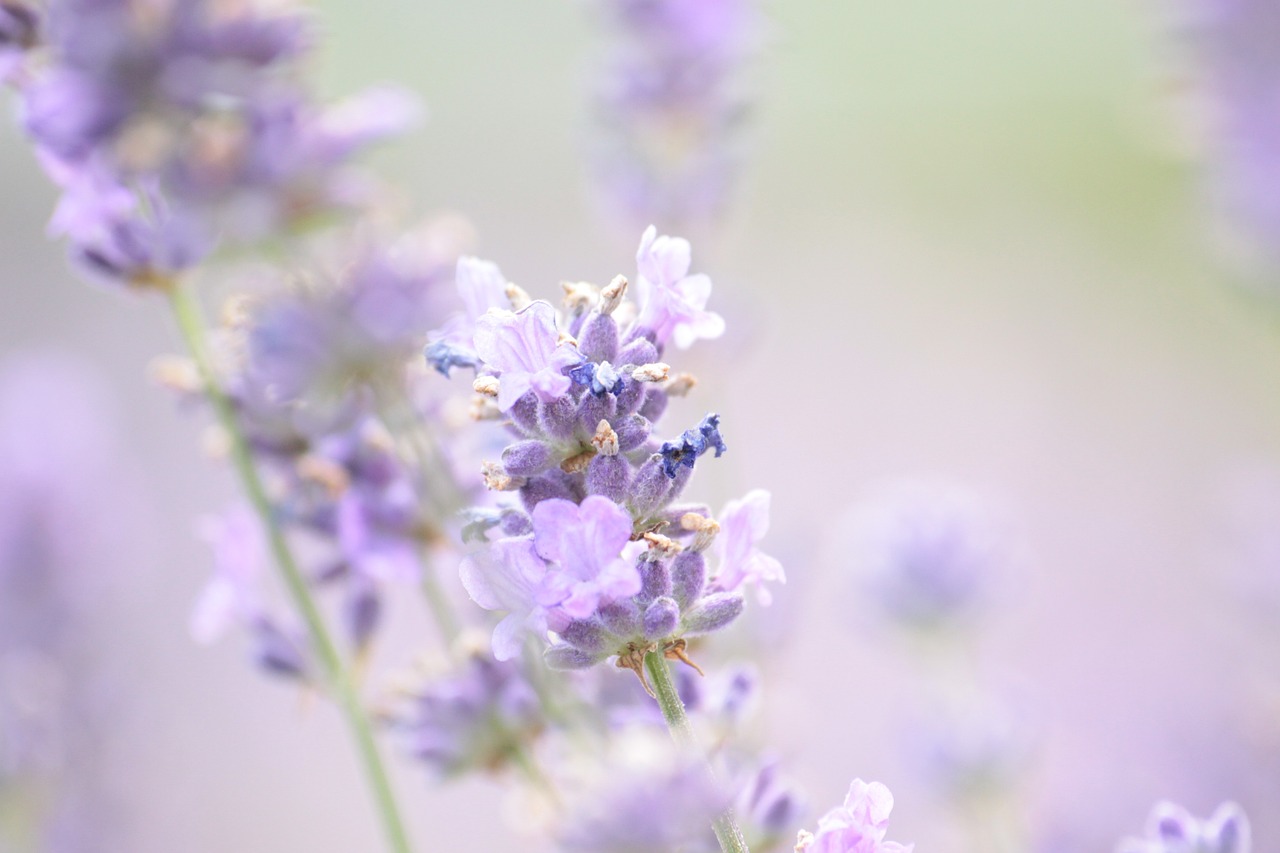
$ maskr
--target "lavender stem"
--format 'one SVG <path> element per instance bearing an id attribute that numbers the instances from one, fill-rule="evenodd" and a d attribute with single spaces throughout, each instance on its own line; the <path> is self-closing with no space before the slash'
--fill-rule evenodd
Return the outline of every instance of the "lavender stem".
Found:
<path id="1" fill-rule="evenodd" d="M 230 401 L 223 392 L 214 373 L 205 337 L 205 326 L 200 305 L 187 288 L 175 283 L 168 288 L 171 305 L 182 335 L 197 366 L 218 420 L 229 438 L 231 459 L 249 499 L 261 521 L 274 558 L 293 601 L 304 621 L 329 685 L 336 695 L 356 744 L 390 848 L 395 853 L 410 853 L 411 849 L 389 780 L 372 733 L 372 728 L 349 671 L 343 662 L 277 521 Z"/>
<path id="2" fill-rule="evenodd" d="M 681 750 L 693 754 L 702 755 L 664 654 L 659 651 L 652 651 L 645 655 L 644 664 L 662 713 L 673 739 Z M 713 820 L 713 829 L 723 853 L 750 853 L 730 805 Z"/>

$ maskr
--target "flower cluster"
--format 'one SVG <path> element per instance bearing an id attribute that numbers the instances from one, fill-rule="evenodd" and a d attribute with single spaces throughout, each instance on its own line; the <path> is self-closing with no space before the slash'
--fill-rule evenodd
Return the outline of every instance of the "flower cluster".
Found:
<path id="1" fill-rule="evenodd" d="M 162 282 L 195 264 L 225 239 L 256 240 L 277 236 L 327 211 L 362 203 L 368 187 L 346 164 L 362 147 L 402 128 L 414 113 L 413 103 L 397 90 L 374 90 L 356 99 L 330 107 L 317 106 L 297 77 L 299 61 L 311 40 L 302 14 L 257 3 L 227 4 L 204 0 L 176 0 L 167 3 L 126 0 L 65 0 L 52 4 L 37 31 L 35 14 L 23 3 L 7 0 L 0 9 L 0 68 L 19 87 L 22 122 L 47 172 L 63 192 L 50 229 L 70 239 L 74 259 L 95 277 L 138 285 Z"/>
<path id="2" fill-rule="evenodd" d="M 715 213 L 722 206 L 736 168 L 733 140 L 749 103 L 740 77 L 758 39 L 759 15 L 753 0 L 705 0 L 696 4 L 672 0 L 597 0 L 596 5 L 612 36 L 596 77 L 595 107 L 601 131 L 596 138 L 595 169 L 612 206 L 642 221 L 687 222 Z"/>
<path id="3" fill-rule="evenodd" d="M 754 547 L 767 528 L 768 494 L 759 491 L 730 506 L 717 523 L 705 507 L 677 503 L 700 457 L 726 451 L 718 415 L 710 414 L 672 440 L 660 441 L 653 433 L 671 395 L 687 393 L 693 377 L 674 376 L 660 359 L 670 343 L 680 347 L 722 334 L 723 321 L 705 308 L 711 285 L 705 276 L 689 275 L 691 249 L 685 240 L 658 236 L 651 227 L 640 242 L 636 285 L 620 276 L 600 291 L 586 285 L 567 285 L 566 314 L 504 282 L 495 266 L 472 260 L 460 264 L 458 277 L 468 309 L 433 338 L 426 355 L 444 373 L 457 366 L 474 366 L 480 413 L 502 419 L 515 440 L 502 451 L 501 462 L 485 464 L 485 480 L 491 489 L 518 493 L 524 511 L 508 507 L 494 538 L 463 563 L 463 581 L 474 600 L 484 608 L 509 613 L 494 633 L 494 651 L 501 660 L 515 656 L 527 633 L 558 635 L 546 658 L 556 668 L 585 668 L 613 655 L 643 678 L 639 662 L 647 651 L 660 648 L 672 657 L 685 658 L 685 637 L 718 630 L 736 618 L 743 608 L 742 587 L 749 582 L 782 579 L 781 567 Z M 719 571 L 710 578 L 704 551 L 720 542 Z M 632 290 L 639 295 L 639 305 L 626 300 Z"/>
<path id="4" fill-rule="evenodd" d="M 472 648 L 466 652 L 452 670 L 444 676 L 427 680 L 410 690 L 408 710 L 396 717 L 395 726 L 403 730 L 409 751 L 438 777 L 446 778 L 477 768 L 494 769 L 510 761 L 546 724 L 539 698 L 516 663 L 495 661 L 486 649 Z"/>
<path id="5" fill-rule="evenodd" d="M 1117 853 L 1250 853 L 1252 847 L 1249 821 L 1241 808 L 1234 803 L 1223 803 L 1208 820 L 1197 819 L 1182 807 L 1166 801 L 1155 806 L 1148 820 L 1145 837 L 1127 839 L 1118 846 Z"/>
<path id="6" fill-rule="evenodd" d="M 854 779 L 842 806 L 833 809 L 823 816 L 815 832 L 801 831 L 795 849 L 798 853 L 912 853 L 914 846 L 885 841 L 889 818 L 894 802 L 892 794 L 886 786 L 877 782 L 867 783 L 860 779 Z"/>
<path id="7" fill-rule="evenodd" d="M 255 461 L 271 474 L 273 511 L 285 531 L 309 542 L 305 570 L 317 585 L 342 587 L 346 629 L 354 646 L 365 647 L 381 619 L 382 592 L 388 584 L 409 584 L 421 578 L 426 551 L 442 544 L 455 501 L 444 461 L 403 431 L 419 427 L 424 403 L 406 366 L 426 335 L 420 330 L 436 316 L 433 300 L 449 278 L 453 257 L 435 229 L 387 244 L 362 244 L 325 286 L 277 291 L 263 297 L 237 300 L 219 337 L 220 381 Z M 233 620 L 246 624 L 258 641 L 260 659 L 273 671 L 301 675 L 306 668 L 281 614 L 267 612 L 260 588 L 268 555 L 247 509 L 205 527 L 217 555 L 218 571 L 199 606 L 194 627 L 197 638 L 213 639 Z M 192 365 L 167 360 L 156 368 L 161 379 L 186 394 L 198 397 L 204 391 Z"/>

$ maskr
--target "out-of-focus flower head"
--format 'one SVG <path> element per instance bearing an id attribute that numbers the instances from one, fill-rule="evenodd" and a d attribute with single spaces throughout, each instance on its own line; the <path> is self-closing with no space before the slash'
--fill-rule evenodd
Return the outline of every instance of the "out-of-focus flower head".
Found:
<path id="1" fill-rule="evenodd" d="M 975 495 L 956 485 L 904 482 L 892 485 L 852 509 L 837 542 L 837 559 L 850 566 L 863 586 L 887 615 L 909 624 L 930 626 L 952 621 L 967 615 L 976 605 L 1005 558 L 990 516 Z"/>
<path id="2" fill-rule="evenodd" d="M 1189 46 L 1194 65 L 1188 70 L 1192 91 L 1198 96 L 1193 109 L 1202 126 L 1196 129 L 1202 143 L 1209 196 L 1222 225 L 1227 250 L 1248 269 L 1273 279 L 1280 266 L 1280 137 L 1280 59 L 1275 48 L 1280 42 L 1280 11 L 1269 0 L 1188 0 L 1177 5 L 1179 38 Z"/>
<path id="3" fill-rule="evenodd" d="M 885 840 L 889 818 L 894 802 L 892 794 L 886 786 L 877 782 L 867 783 L 860 779 L 854 779 L 842 806 L 832 809 L 821 818 L 814 832 L 801 831 L 795 849 L 799 853 L 911 853 L 915 845 L 905 845 Z"/>
<path id="4" fill-rule="evenodd" d="M 759 40 L 761 14 L 753 0 L 708 0 L 692 4 L 677 0 L 598 0 L 595 4 L 611 38 L 604 41 L 594 100 L 597 123 L 593 162 L 594 170 L 611 210 L 638 224 L 655 220 L 684 224 L 716 214 L 722 206 L 737 168 L 736 138 L 750 99 L 744 73 Z"/>
<path id="5" fill-rule="evenodd" d="M 1206 820 L 1197 819 L 1181 806 L 1165 801 L 1155 806 L 1148 820 L 1144 837 L 1125 839 L 1117 848 L 1117 853 L 1250 853 L 1252 847 L 1249 821 L 1241 808 L 1235 803 L 1224 803 Z"/>
<path id="6" fill-rule="evenodd" d="M 101 614 L 111 608 L 110 590 L 126 583 L 147 558 L 150 524 L 132 467 L 115 437 L 112 401 L 91 370 L 67 356 L 40 353 L 12 356 L 0 365 L 0 849 L 58 851 L 116 849 L 118 812 L 107 776 L 103 734 L 128 692 L 118 673 L 109 672 L 97 650 L 105 634 Z"/>
<path id="7" fill-rule="evenodd" d="M 712 821 L 732 800 L 731 793 L 714 781 L 703 762 L 683 760 L 674 755 L 664 734 L 654 731 L 633 730 L 618 738 L 614 749 L 596 758 L 575 785 L 571 785 L 568 815 L 556 835 L 560 849 L 568 853 L 648 853 L 677 850 L 708 851 L 718 849 L 711 827 Z"/>
<path id="8" fill-rule="evenodd" d="M 51 0 L 37 46 L 22 6 L 7 1 L 0 19 L 0 69 L 19 87 L 22 121 L 49 175 L 66 195 L 56 217 L 55 231 L 69 238 L 74 258 L 92 275 L 135 285 L 162 285 L 225 241 L 253 241 L 284 235 L 321 216 L 366 203 L 372 186 L 347 164 L 363 148 L 406 127 L 416 112 L 410 96 L 382 88 L 330 107 L 317 105 L 297 77 L 299 62 L 310 43 L 305 17 L 295 10 L 259 3 L 228 4 L 207 0 L 177 0 L 165 3 L 124 0 Z M 28 46 L 20 74 L 12 70 L 14 45 Z"/>
<path id="9" fill-rule="evenodd" d="M 515 751 L 525 749 L 538 735 L 545 724 L 540 700 L 515 663 L 496 661 L 476 644 L 452 671 L 440 677 L 428 678 L 420 686 L 411 689 L 407 709 L 396 718 L 395 726 L 403 732 L 409 751 L 439 777 L 445 778 L 476 770 L 494 770 L 510 762 Z"/>

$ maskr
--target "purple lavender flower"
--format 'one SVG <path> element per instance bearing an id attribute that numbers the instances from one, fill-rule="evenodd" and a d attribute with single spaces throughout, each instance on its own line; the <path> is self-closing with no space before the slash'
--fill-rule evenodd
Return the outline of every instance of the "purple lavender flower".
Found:
<path id="1" fill-rule="evenodd" d="M 1202 86 L 1207 97 L 1209 169 L 1214 200 L 1234 232 L 1237 246 L 1247 258 L 1273 269 L 1280 263 L 1280 195 L 1280 67 L 1275 48 L 1280 42 L 1280 14 L 1268 0 L 1194 0 L 1192 35 L 1203 63 Z"/>
<path id="2" fill-rule="evenodd" d="M 456 254 L 457 237 L 445 223 L 431 222 L 423 229 L 425 233 L 390 241 L 375 240 L 344 253 L 343 262 L 331 285 L 276 295 L 256 306 L 249 338 L 251 369 L 283 402 L 305 398 L 311 406 L 327 400 L 339 401 L 354 391 L 370 386 L 382 394 L 404 383 L 404 367 L 422 345 L 423 332 L 443 311 L 440 303 Z"/>
<path id="3" fill-rule="evenodd" d="M 718 516 L 720 530 L 713 544 L 720 564 L 714 580 L 718 588 L 731 592 L 737 591 L 747 584 L 756 585 L 758 597 L 762 604 L 768 604 L 772 597 L 764 582 L 786 582 L 782 565 L 775 559 L 763 553 L 756 545 L 766 535 L 769 524 L 770 494 L 766 491 L 757 489 L 750 492 L 741 499 L 728 503 Z"/>
<path id="4" fill-rule="evenodd" d="M 637 254 L 638 277 L 635 286 L 641 310 L 638 325 L 653 335 L 655 342 L 661 345 L 672 339 L 681 349 L 690 347 L 696 340 L 717 338 L 723 334 L 725 326 L 720 315 L 707 311 L 706 306 L 712 287 L 710 279 L 704 275 L 688 275 L 691 264 L 691 246 L 685 239 L 658 235 L 652 224 L 644 233 Z"/>
<path id="5" fill-rule="evenodd" d="M 538 698 L 515 663 L 494 661 L 491 655 L 478 652 L 468 653 L 462 662 L 446 676 L 429 680 L 411 694 L 409 708 L 394 724 L 405 733 L 409 750 L 438 777 L 445 778 L 476 770 L 495 770 L 509 761 L 514 751 L 522 748 L 536 737 L 545 724 Z"/>
<path id="6" fill-rule="evenodd" d="M 603 780 L 586 788 L 574 801 L 569 814 L 558 834 L 559 847 L 567 853 L 650 853 L 675 850 L 708 851 L 718 849 L 710 823 L 731 801 L 729 794 L 717 784 L 699 762 L 673 762 L 648 762 L 644 765 L 608 767 Z M 653 744 L 654 754 L 661 755 L 660 744 Z"/>
<path id="7" fill-rule="evenodd" d="M 892 617 L 913 624 L 931 625 L 964 616 L 977 602 L 989 577 L 1004 560 L 990 520 L 975 496 L 956 486 L 909 483 L 897 484 L 853 510 L 847 526 L 851 532 L 839 542 L 840 558 L 848 560 L 879 605 Z"/>
<path id="8" fill-rule="evenodd" d="M 632 560 L 627 559 L 622 555 L 632 533 L 632 519 L 625 510 L 603 497 L 589 496 L 579 506 L 568 500 L 554 499 L 541 502 L 534 509 L 532 515 L 535 549 L 544 559 L 558 564 L 560 570 L 551 576 L 550 588 L 564 596 L 558 605 L 568 617 L 578 619 L 587 618 L 600 606 L 635 594 L 640 591 L 641 579 Z"/>
<path id="9" fill-rule="evenodd" d="M 296 628 L 289 626 L 267 605 L 265 587 L 268 558 L 260 520 L 248 506 L 238 506 L 221 516 L 203 519 L 200 532 L 214 552 L 214 574 L 201 593 L 191 615 L 190 632 L 197 642 L 207 644 L 219 640 L 234 626 L 246 631 L 251 641 L 254 659 L 267 672 L 294 678 L 307 678 L 310 668 L 305 642 Z"/>
<path id="10" fill-rule="evenodd" d="M 113 670 L 97 651 L 111 635 L 100 614 L 110 609 L 110 590 L 130 586 L 137 567 L 150 562 L 146 547 L 154 538 L 129 461 L 116 445 L 111 402 L 94 375 L 79 363 L 63 357 L 43 354 L 9 357 L 0 368 L 0 815 L 0 849 L 87 853 L 118 849 L 122 810 L 112 790 L 104 737 L 133 694 L 129 678 Z"/>
<path id="11" fill-rule="evenodd" d="M 739 790 L 734 802 L 735 812 L 745 833 L 754 838 L 752 847 L 769 849 L 794 832 L 804 809 L 804 804 L 800 793 L 791 782 L 780 774 L 778 762 L 766 759 L 739 776 Z"/>
<path id="12" fill-rule="evenodd" d="M 1155 806 L 1148 820 L 1145 837 L 1127 839 L 1118 846 L 1117 853 L 1251 853 L 1251 840 L 1249 821 L 1241 808 L 1234 803 L 1223 803 L 1208 820 L 1195 819 L 1186 809 L 1166 801 Z"/>
<path id="13" fill-rule="evenodd" d="M 757 40 L 758 13 L 752 0 L 707 0 L 693 4 L 670 0 L 598 0 L 597 4 L 613 38 L 604 50 L 594 100 L 600 128 L 594 143 L 594 167 L 612 212 L 622 211 L 639 223 L 656 220 L 688 222 L 715 213 L 722 205 L 736 167 L 735 137 L 748 103 L 741 74 Z"/>
<path id="14" fill-rule="evenodd" d="M 518 655 L 526 632 L 545 634 L 549 624 L 547 606 L 555 602 L 555 595 L 547 589 L 548 564 L 537 554 L 531 538 L 497 540 L 481 551 L 463 560 L 460 570 L 463 585 L 475 603 L 486 610 L 506 611 L 508 615 L 496 626 L 492 639 L 494 655 L 500 661 L 510 660 Z M 568 619 L 562 619 L 559 626 L 567 625 Z"/>
<path id="15" fill-rule="evenodd" d="M 308 39 L 301 16 L 266 11 L 252 5 L 226 10 L 210 0 L 184 0 L 159 6 L 115 0 L 52 0 L 39 50 L 43 62 L 33 62 L 19 80 L 22 120 L 50 177 L 68 194 L 107 193 L 113 198 L 89 216 L 61 214 L 59 231 L 69 237 L 74 257 L 94 275 L 132 284 L 155 284 L 196 263 L 224 240 L 259 240 L 288 230 L 316 216 L 362 204 L 370 193 L 366 184 L 346 163 L 363 147 L 403 128 L 411 118 L 406 95 L 382 89 L 331 108 L 318 107 L 292 77 Z M 0 19 L 0 70 L 10 69 L 15 44 L 29 46 L 34 37 L 20 6 L 7 1 Z M 139 197 L 128 207 L 115 201 L 122 191 Z"/>
<path id="16" fill-rule="evenodd" d="M 196 642 L 207 644 L 218 640 L 236 623 L 248 623 L 264 612 L 262 586 L 268 563 L 261 522 L 250 507 L 238 506 L 217 517 L 206 517 L 200 524 L 200 535 L 212 548 L 214 563 L 213 575 L 200 594 L 191 616 L 190 631 Z"/>
<path id="17" fill-rule="evenodd" d="M 0 2 L 0 85 L 17 75 L 27 51 L 36 45 L 38 38 L 39 18 L 36 12 L 24 3 L 7 0 Z"/>
<path id="18" fill-rule="evenodd" d="M 749 518 L 728 517 L 732 539 L 723 567 L 725 584 L 709 584 L 704 554 L 720 529 L 705 507 L 675 505 L 701 456 L 725 452 L 718 415 L 711 414 L 673 441 L 660 442 L 651 434 L 671 395 L 686 393 L 694 385 L 691 376 L 671 376 L 669 366 L 657 360 L 666 337 L 699 325 L 705 296 L 691 309 L 679 299 L 688 266 L 688 243 L 667 238 L 654 250 L 650 233 L 640 262 L 654 282 L 648 293 L 650 326 L 645 326 L 645 311 L 622 310 L 629 285 L 621 275 L 602 290 L 583 283 L 566 285 L 566 315 L 561 319 L 548 302 L 531 302 L 518 313 L 491 309 L 476 321 L 477 376 L 473 384 L 482 418 L 508 416 L 507 429 L 516 439 L 503 450 L 500 462 L 484 463 L 484 481 L 492 490 L 517 492 L 528 516 L 509 506 L 484 524 L 483 536 L 502 523 L 505 535 L 481 548 L 462 565 L 464 585 L 481 607 L 508 613 L 493 634 L 498 658 L 514 656 L 524 633 L 556 635 L 546 659 L 554 668 L 581 669 L 613 656 L 643 677 L 639 662 L 653 648 L 684 660 L 685 637 L 720 630 L 743 611 L 742 584 L 776 576 L 775 565 L 753 548 L 764 529 L 757 512 Z M 467 318 L 496 296 L 501 278 L 495 267 L 481 268 L 489 296 L 434 339 L 444 343 L 465 333 Z M 437 349 L 441 368 L 465 363 L 462 346 Z M 530 301 L 518 288 L 504 284 L 502 293 L 518 305 Z M 614 315 L 640 317 L 623 327 Z"/>
<path id="19" fill-rule="evenodd" d="M 477 321 L 490 310 L 510 307 L 510 301 L 506 293 L 507 281 L 496 264 L 473 257 L 461 257 L 457 263 L 456 278 L 457 289 L 464 306 L 464 311 L 451 317 L 442 329 L 432 334 L 425 353 L 428 363 L 447 378 L 453 367 L 477 367 L 481 358 L 475 353 L 474 342 Z"/>
<path id="20" fill-rule="evenodd" d="M 538 301 L 532 303 L 519 312 L 495 311 L 486 314 L 477 320 L 474 341 L 475 349 L 484 367 L 493 371 L 498 378 L 497 402 L 500 410 L 506 412 L 530 390 L 541 403 L 550 403 L 562 397 L 573 384 L 564 371 L 582 359 L 575 349 L 560 342 L 554 310 L 549 303 Z"/>
<path id="21" fill-rule="evenodd" d="M 799 853 L 911 853 L 914 847 L 884 840 L 888 826 L 888 819 L 894 803 L 893 796 L 887 787 L 877 782 L 867 783 L 860 779 L 854 779 L 842 806 L 831 810 L 821 818 L 815 833 L 801 831 L 795 850 Z"/>

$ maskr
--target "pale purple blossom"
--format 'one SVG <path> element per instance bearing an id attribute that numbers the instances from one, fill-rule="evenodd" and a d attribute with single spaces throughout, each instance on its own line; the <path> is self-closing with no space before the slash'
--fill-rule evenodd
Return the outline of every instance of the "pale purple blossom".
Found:
<path id="1" fill-rule="evenodd" d="M 557 598 L 548 588 L 548 565 L 536 552 L 532 538 L 502 538 L 463 560 L 460 569 L 462 583 L 474 602 L 486 610 L 505 611 L 508 615 L 495 627 L 492 640 L 494 655 L 500 661 L 510 660 L 519 654 L 523 639 L 528 633 L 545 634 L 549 627 L 548 606 L 557 603 Z M 567 620 L 560 620 L 559 626 L 567 625 Z"/>
<path id="2" fill-rule="evenodd" d="M 894 804 L 893 796 L 886 786 L 878 782 L 867 783 L 860 779 L 854 779 L 842 806 L 833 809 L 820 818 L 817 828 L 813 833 L 802 832 L 795 849 L 799 853 L 912 853 L 914 846 L 884 840 L 888 830 L 888 820 Z"/>
<path id="3" fill-rule="evenodd" d="M 782 565 L 774 558 L 762 552 L 757 546 L 767 532 L 769 527 L 770 493 L 757 488 L 738 500 L 729 502 L 720 513 L 718 519 L 720 530 L 713 544 L 719 559 L 719 568 L 715 578 L 716 585 L 726 591 L 737 591 L 747 584 L 756 585 L 758 597 L 762 604 L 771 603 L 772 595 L 764 584 L 768 582 L 786 583 Z"/>
<path id="4" fill-rule="evenodd" d="M 700 339 L 715 339 L 723 334 L 725 326 L 722 316 L 705 309 L 712 289 L 711 279 L 703 274 L 689 275 L 691 263 L 691 248 L 688 241 L 678 237 L 658 236 L 655 227 L 651 225 L 643 234 L 636 258 L 639 276 L 634 284 L 640 309 L 638 325 L 653 334 L 659 346 L 672 339 L 679 348 L 687 348 Z"/>
<path id="5" fill-rule="evenodd" d="M 213 575 L 202 590 L 191 615 L 190 630 L 195 641 L 207 644 L 220 639 L 231 627 L 250 623 L 264 611 L 263 584 L 268 565 L 268 559 L 261 521 L 248 506 L 237 506 L 219 516 L 210 516 L 200 521 L 199 534 L 212 549 L 214 565 Z"/>
<path id="6" fill-rule="evenodd" d="M 463 304 L 463 311 L 452 316 L 441 329 L 431 334 L 426 352 L 427 362 L 446 377 L 454 366 L 476 367 L 479 362 L 474 343 L 477 321 L 492 309 L 503 309 L 509 307 L 510 301 L 506 293 L 507 280 L 496 264 L 469 256 L 458 258 L 455 276 L 457 290 Z"/>
<path id="7" fill-rule="evenodd" d="M 478 320 L 474 340 L 475 350 L 486 367 L 496 372 L 499 378 L 498 406 L 501 411 L 507 411 L 525 394 L 532 391 L 541 402 L 549 403 L 565 395 L 572 383 L 564 371 L 582 360 L 573 347 L 561 343 L 554 308 L 547 302 L 535 301 L 519 312 L 491 311 Z"/>
<path id="8" fill-rule="evenodd" d="M 628 597 L 640 591 L 641 581 L 633 560 L 622 556 L 632 532 L 632 519 L 625 510 L 603 497 L 589 496 L 579 506 L 563 498 L 540 502 L 532 512 L 535 548 L 542 557 L 558 564 L 560 570 L 552 576 L 551 588 L 564 595 L 560 607 L 567 616 L 580 619 L 591 615 L 600 604 Z"/>
<path id="9" fill-rule="evenodd" d="M 1251 853 L 1251 833 L 1248 818 L 1237 804 L 1229 802 L 1219 806 L 1210 818 L 1203 820 L 1196 818 L 1183 807 L 1164 800 L 1155 806 L 1148 820 L 1144 838 L 1128 838 L 1117 847 L 1117 853 Z"/>

